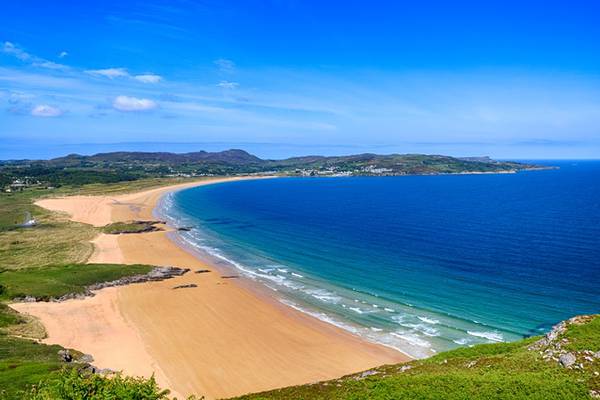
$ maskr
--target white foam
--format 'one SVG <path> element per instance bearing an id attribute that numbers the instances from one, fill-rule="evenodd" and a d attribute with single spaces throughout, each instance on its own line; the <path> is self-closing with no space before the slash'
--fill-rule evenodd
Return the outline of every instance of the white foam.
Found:
<path id="1" fill-rule="evenodd" d="M 292 272 L 291 275 L 292 275 L 296 277 L 302 278 L 304 277 L 303 275 Z"/>
<path id="2" fill-rule="evenodd" d="M 475 331 L 466 331 L 469 335 L 477 337 L 484 338 L 490 341 L 497 342 L 503 342 L 504 340 L 503 336 L 500 333 L 492 331 L 483 332 Z"/>
<path id="3" fill-rule="evenodd" d="M 436 329 L 432 327 L 423 324 L 401 323 L 399 324 L 403 326 L 415 330 L 424 334 L 428 336 L 434 337 L 435 336 L 439 336 L 439 331 Z"/>
<path id="4" fill-rule="evenodd" d="M 407 342 L 412 345 L 426 348 L 430 348 L 431 344 L 425 340 L 419 337 L 415 334 L 403 332 L 393 332 L 390 334 L 401 339 Z"/>
<path id="5" fill-rule="evenodd" d="M 462 339 L 457 339 L 453 340 L 453 342 L 459 345 L 465 345 L 469 343 L 470 341 L 466 338 L 460 338 Z"/>
<path id="6" fill-rule="evenodd" d="M 438 324 L 441 322 L 438 320 L 429 318 L 420 316 L 417 316 L 418 319 L 426 323 L 431 324 Z"/>
<path id="7" fill-rule="evenodd" d="M 395 310 L 391 308 L 385 307 L 384 310 L 388 312 L 395 312 Z"/>
<path id="8" fill-rule="evenodd" d="M 309 290 L 305 290 L 305 292 L 314 298 L 326 303 L 330 303 L 337 304 L 342 300 L 341 297 L 335 294 L 324 289 L 311 289 Z"/>
<path id="9" fill-rule="evenodd" d="M 405 321 L 406 316 L 404 315 L 395 315 L 391 317 L 392 320 L 397 323 L 400 324 Z"/>
<path id="10" fill-rule="evenodd" d="M 355 334 L 359 333 L 356 327 L 346 324 L 341 322 L 335 319 L 324 313 L 312 311 L 305 309 L 290 301 L 285 299 L 280 299 L 280 303 L 281 302 L 286 305 L 291 307 L 296 310 L 312 316 L 318 319 L 336 326 L 340 328 L 344 329 Z"/>

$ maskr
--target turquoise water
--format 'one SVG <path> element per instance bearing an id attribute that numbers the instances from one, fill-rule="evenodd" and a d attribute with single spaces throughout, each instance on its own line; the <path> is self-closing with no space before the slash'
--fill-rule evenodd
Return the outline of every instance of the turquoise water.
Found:
<path id="1" fill-rule="evenodd" d="M 598 312 L 600 308 L 600 162 L 550 162 L 560 170 L 534 171 L 508 175 L 473 175 L 328 178 L 288 178 L 233 182 L 193 188 L 169 195 L 162 202 L 162 212 L 176 225 L 193 226 L 191 231 L 178 233 L 179 239 L 220 263 L 232 266 L 248 277 L 265 285 L 284 303 L 372 340 L 397 348 L 413 356 L 422 357 L 457 346 L 512 340 L 543 332 L 558 321 L 576 314 Z"/>

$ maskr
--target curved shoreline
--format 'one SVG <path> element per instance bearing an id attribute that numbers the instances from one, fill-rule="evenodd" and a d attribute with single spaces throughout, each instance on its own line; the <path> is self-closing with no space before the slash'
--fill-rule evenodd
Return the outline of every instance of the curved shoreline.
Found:
<path id="1" fill-rule="evenodd" d="M 194 394 L 217 398 L 334 378 L 383 364 L 406 361 L 407 357 L 392 349 L 365 341 L 341 329 L 288 307 L 265 294 L 229 279 L 224 279 L 216 272 L 198 274 L 190 273 L 166 282 L 154 282 L 102 290 L 94 298 L 63 303 L 18 305 L 14 308 L 37 315 L 47 327 L 49 336 L 45 341 L 72 347 L 93 355 L 100 367 L 124 370 L 127 374 L 148 376 L 154 371 L 160 384 L 171 389 L 179 398 Z M 214 270 L 211 266 L 176 245 L 165 231 L 130 235 L 101 235 L 94 240 L 95 250 L 90 262 L 105 262 L 142 263 Z M 218 179 L 164 187 L 126 195 L 42 200 L 39 205 L 52 209 L 69 212 L 74 220 L 99 225 L 106 224 L 108 207 L 111 222 L 135 219 L 150 219 L 157 202 L 165 193 L 193 186 L 226 181 Z M 173 286 L 191 285 L 196 287 L 173 291 Z"/>

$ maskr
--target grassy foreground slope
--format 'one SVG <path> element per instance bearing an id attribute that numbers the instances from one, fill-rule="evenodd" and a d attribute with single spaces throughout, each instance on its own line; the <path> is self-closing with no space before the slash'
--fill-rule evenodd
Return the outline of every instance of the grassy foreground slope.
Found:
<path id="1" fill-rule="evenodd" d="M 482 345 L 445 352 L 431 358 L 398 365 L 385 366 L 331 381 L 293 387 L 239 397 L 240 400 L 339 399 L 357 400 L 362 399 L 444 399 L 449 400 L 486 399 L 534 399 L 538 400 L 561 399 L 583 399 L 600 397 L 600 316 L 574 318 L 566 324 L 566 331 L 557 334 L 553 340 L 543 340 L 539 337 L 526 339 L 519 342 Z M 564 354 L 572 354 L 575 361 L 567 367 L 560 363 L 559 357 L 570 358 Z"/>

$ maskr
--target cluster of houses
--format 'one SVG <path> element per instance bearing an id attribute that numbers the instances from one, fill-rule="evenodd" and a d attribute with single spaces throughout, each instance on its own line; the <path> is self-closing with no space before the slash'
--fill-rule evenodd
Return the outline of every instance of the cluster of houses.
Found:
<path id="1" fill-rule="evenodd" d="M 7 193 L 17 192 L 22 191 L 26 188 L 31 187 L 38 186 L 42 185 L 40 181 L 36 179 L 26 177 L 22 179 L 15 179 L 9 184 L 4 187 L 4 191 Z M 54 186 L 46 186 L 45 189 L 54 189 Z"/>
<path id="2" fill-rule="evenodd" d="M 296 169 L 294 173 L 303 176 L 341 176 L 364 175 L 388 175 L 393 173 L 393 169 L 387 168 L 380 168 L 373 165 L 369 165 L 359 169 L 351 170 L 342 170 L 337 167 L 327 167 L 320 169 Z"/>

